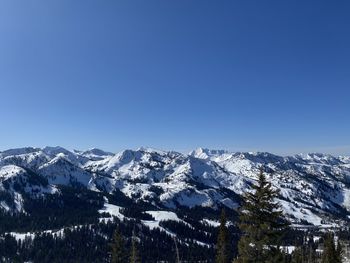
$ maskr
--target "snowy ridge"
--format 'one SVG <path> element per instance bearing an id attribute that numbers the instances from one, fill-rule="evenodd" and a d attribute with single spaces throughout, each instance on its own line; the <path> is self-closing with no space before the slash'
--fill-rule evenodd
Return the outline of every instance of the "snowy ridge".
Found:
<path id="1" fill-rule="evenodd" d="M 36 180 L 35 175 L 31 174 L 29 171 L 15 165 L 6 165 L 0 167 L 0 193 L 2 193 L 0 201 L 0 208 L 6 211 L 15 212 L 23 212 L 23 199 L 22 194 L 25 193 L 33 197 L 33 198 L 40 197 L 46 194 L 52 194 L 57 192 L 57 188 L 53 185 L 49 185 L 44 182 L 40 180 Z"/>
<path id="2" fill-rule="evenodd" d="M 6 192 L 13 200 L 12 205 L 8 198 L 0 200 L 0 208 L 9 211 L 21 211 L 21 193 L 12 186 L 20 185 L 26 193 L 30 193 L 34 197 L 57 192 L 57 185 L 65 185 L 73 187 L 84 187 L 94 191 L 109 193 L 119 190 L 125 195 L 135 200 L 147 202 L 164 209 L 201 206 L 216 209 L 222 205 L 235 210 L 239 207 L 240 197 L 255 183 L 260 167 L 264 167 L 265 173 L 274 186 L 280 190 L 279 200 L 286 214 L 293 223 L 301 225 L 310 224 L 318 226 L 325 225 L 337 225 L 349 219 L 350 213 L 350 158 L 313 153 L 284 157 L 268 153 L 232 152 L 219 150 L 197 149 L 187 155 L 171 151 L 161 151 L 150 148 L 142 148 L 135 150 L 127 150 L 114 154 L 94 148 L 86 151 L 70 151 L 60 147 L 46 147 L 42 149 L 28 147 L 19 149 L 11 149 L 0 153 L 0 192 Z M 33 180 L 33 177 L 47 181 Z"/>

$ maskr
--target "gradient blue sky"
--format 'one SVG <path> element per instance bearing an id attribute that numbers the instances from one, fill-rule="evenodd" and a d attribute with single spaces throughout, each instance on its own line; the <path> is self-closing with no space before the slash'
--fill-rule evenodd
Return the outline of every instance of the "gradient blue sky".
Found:
<path id="1" fill-rule="evenodd" d="M 28 146 L 60 145 L 69 148 L 83 149 L 97 147 L 112 151 L 143 146 L 182 151 L 186 151 L 200 146 L 233 150 L 255 150 L 286 154 L 301 152 L 326 152 L 336 154 L 350 154 L 350 2 L 346 0 L 328 1 L 268 1 L 200 0 L 148 1 L 33 0 L 29 1 L 5 0 L 0 2 L 0 149 Z"/>

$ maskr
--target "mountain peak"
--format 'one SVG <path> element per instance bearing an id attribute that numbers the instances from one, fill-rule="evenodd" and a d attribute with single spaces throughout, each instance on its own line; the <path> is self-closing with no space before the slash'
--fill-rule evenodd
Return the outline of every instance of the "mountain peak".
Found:
<path id="1" fill-rule="evenodd" d="M 158 149 L 150 147 L 143 147 L 143 146 L 137 149 L 137 151 L 140 151 L 150 153 L 155 153 L 160 154 L 162 155 L 167 153 L 167 151 L 165 151 Z"/>
<path id="2" fill-rule="evenodd" d="M 206 148 L 205 148 L 200 147 L 195 150 L 190 152 L 189 155 L 198 158 L 203 159 L 207 159 L 214 156 L 219 155 L 227 154 L 230 153 L 229 151 L 225 150 L 214 150 Z"/>
<path id="3" fill-rule="evenodd" d="M 43 148 L 42 151 L 49 155 L 56 155 L 60 153 L 71 153 L 70 151 L 60 146 L 47 146 Z"/>
<path id="4" fill-rule="evenodd" d="M 28 147 L 24 147 L 22 148 L 15 148 L 6 150 L 0 153 L 3 157 L 14 155 L 19 155 L 31 153 L 40 151 L 40 148 Z"/>
<path id="5" fill-rule="evenodd" d="M 114 155 L 113 153 L 104 151 L 100 149 L 96 148 L 91 148 L 87 150 L 86 150 L 80 153 L 83 155 L 87 155 L 102 156 L 110 156 Z"/>

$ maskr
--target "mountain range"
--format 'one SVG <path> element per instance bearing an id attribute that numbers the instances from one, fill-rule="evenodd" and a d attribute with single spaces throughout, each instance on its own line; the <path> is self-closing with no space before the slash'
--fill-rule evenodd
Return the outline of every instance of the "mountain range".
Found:
<path id="1" fill-rule="evenodd" d="M 255 183 L 261 168 L 273 186 L 279 190 L 278 200 L 286 216 L 295 227 L 340 227 L 350 221 L 350 157 L 344 156 L 337 157 L 325 154 L 312 153 L 289 156 L 280 156 L 265 152 L 232 152 L 199 148 L 187 154 L 170 151 L 161 151 L 148 148 L 142 148 L 135 150 L 125 150 L 115 154 L 97 149 L 91 149 L 86 151 L 68 150 L 61 147 L 50 147 L 40 148 L 26 147 L 28 148 L 11 149 L 0 152 L 0 210 L 6 213 L 14 214 L 18 213 L 29 214 L 26 203 L 30 200 L 43 199 L 54 196 L 59 199 L 62 194 L 62 186 L 78 191 L 85 190 L 97 193 L 103 197 L 105 201 L 101 210 L 112 216 L 121 217 L 120 207 L 110 203 L 110 197 L 118 193 L 118 197 L 147 205 L 153 212 L 153 218 L 160 217 L 159 220 L 176 219 L 178 211 L 198 208 L 218 210 L 223 207 L 230 210 L 237 211 L 244 197 L 244 193 L 251 190 L 251 186 Z"/>

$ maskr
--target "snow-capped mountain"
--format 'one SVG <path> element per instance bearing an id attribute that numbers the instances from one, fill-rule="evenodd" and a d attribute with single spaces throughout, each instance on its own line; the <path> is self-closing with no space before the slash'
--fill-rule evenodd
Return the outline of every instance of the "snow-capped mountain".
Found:
<path id="1" fill-rule="evenodd" d="M 231 152 L 218 150 L 198 149 L 188 154 L 162 151 L 146 148 L 135 150 L 127 150 L 114 154 L 97 149 L 82 151 L 70 151 L 61 147 L 29 148 L 0 151 L 0 202 L 0 209 L 14 212 L 25 211 L 23 196 L 35 198 L 58 193 L 61 184 L 78 190 L 82 188 L 105 194 L 114 194 L 117 190 L 133 200 L 148 203 L 159 209 L 175 210 L 180 208 L 207 207 L 216 209 L 223 205 L 231 209 L 238 209 L 243 194 L 254 184 L 261 166 L 273 185 L 280 190 L 279 200 L 288 218 L 295 224 L 330 225 L 338 225 L 350 218 L 350 157 L 338 157 L 322 154 L 309 154 L 284 157 L 266 153 Z"/>

